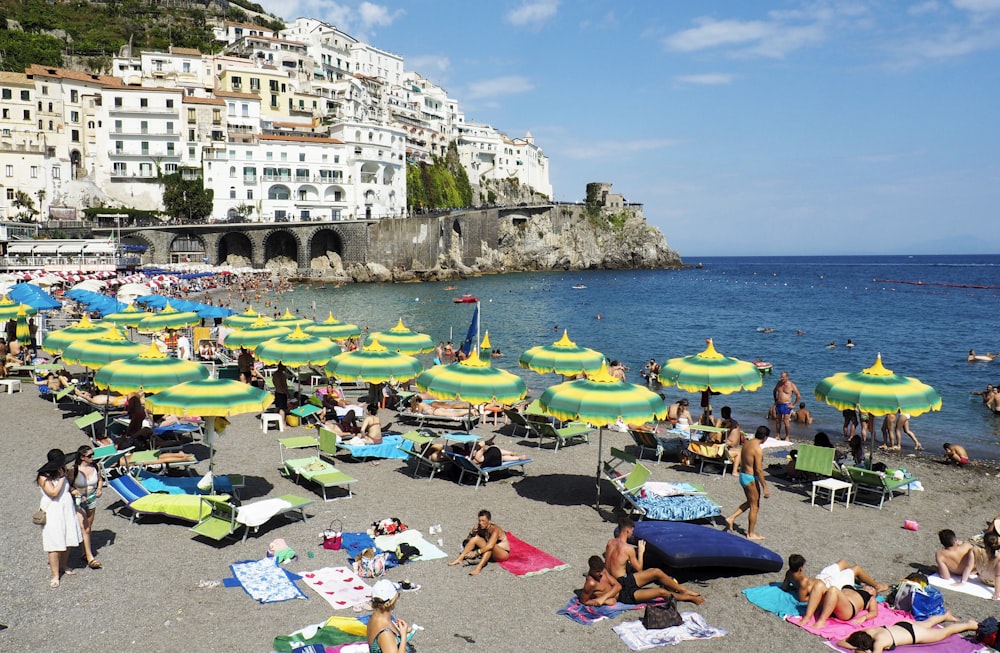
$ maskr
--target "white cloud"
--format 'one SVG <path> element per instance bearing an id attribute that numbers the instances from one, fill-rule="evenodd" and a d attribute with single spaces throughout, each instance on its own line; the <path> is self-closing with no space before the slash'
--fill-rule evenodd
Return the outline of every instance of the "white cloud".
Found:
<path id="1" fill-rule="evenodd" d="M 735 79 L 734 75 L 723 73 L 705 73 L 701 74 L 682 75 L 674 77 L 674 81 L 679 84 L 688 85 L 704 85 L 708 86 L 719 85 L 727 85 L 732 83 Z"/>
<path id="2" fill-rule="evenodd" d="M 569 145 L 563 148 L 563 152 L 567 157 L 578 160 L 619 159 L 626 155 L 630 155 L 669 148 L 677 145 L 681 141 L 659 138 L 661 139 L 640 139 L 629 141 L 617 141 L 613 140 L 595 141 L 574 145 Z"/>
<path id="3" fill-rule="evenodd" d="M 535 88 L 534 84 L 526 77 L 514 75 L 483 80 L 469 84 L 467 95 L 468 99 L 480 99 L 506 96 L 530 92 Z"/>
<path id="4" fill-rule="evenodd" d="M 451 68 L 451 63 L 449 58 L 445 55 L 437 55 L 430 54 L 424 55 L 406 56 L 405 65 L 406 69 L 417 72 L 421 75 L 438 83 L 441 84 L 446 80 Z"/>
<path id="5" fill-rule="evenodd" d="M 559 0 L 536 0 L 522 3 L 520 6 L 507 13 L 506 18 L 507 22 L 515 26 L 528 26 L 536 29 L 540 27 L 547 21 L 556 15 L 559 3 Z"/>
<path id="6" fill-rule="evenodd" d="M 976 14 L 987 14 L 1000 12 L 1000 0 L 952 0 L 952 4 L 958 9 L 970 12 Z"/>
<path id="7" fill-rule="evenodd" d="M 374 26 L 383 27 L 387 26 L 393 23 L 396 19 L 404 14 L 404 10 L 397 10 L 391 13 L 387 7 L 367 2 L 362 2 L 357 9 L 363 30 Z"/>
<path id="8" fill-rule="evenodd" d="M 368 42 L 374 35 L 373 28 L 388 26 L 406 13 L 401 9 L 392 11 L 386 6 L 364 1 L 355 8 L 345 4 L 323 0 L 265 0 L 262 3 L 266 10 L 284 18 L 288 22 L 293 21 L 298 17 L 309 17 L 323 21 L 364 42 Z"/>
<path id="9" fill-rule="evenodd" d="M 779 20 L 761 21 L 716 20 L 711 18 L 699 18 L 697 27 L 679 32 L 665 38 L 664 45 L 670 50 L 681 52 L 693 52 L 716 48 L 735 47 L 747 54 L 772 58 L 782 58 L 788 53 L 806 46 L 821 42 L 826 37 L 822 24 L 818 22 L 796 26 L 787 24 Z"/>

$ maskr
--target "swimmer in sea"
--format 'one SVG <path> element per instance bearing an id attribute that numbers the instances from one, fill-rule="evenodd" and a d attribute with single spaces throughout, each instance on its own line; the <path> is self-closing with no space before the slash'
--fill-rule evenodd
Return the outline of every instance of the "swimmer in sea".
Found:
<path id="1" fill-rule="evenodd" d="M 831 341 L 827 346 L 828 349 L 834 349 L 836 346 L 835 342 L 833 341 Z"/>

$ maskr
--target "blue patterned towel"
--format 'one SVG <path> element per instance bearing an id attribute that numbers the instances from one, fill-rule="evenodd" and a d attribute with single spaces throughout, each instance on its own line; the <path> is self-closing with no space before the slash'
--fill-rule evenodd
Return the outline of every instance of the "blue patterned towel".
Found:
<path id="1" fill-rule="evenodd" d="M 306 595 L 298 588 L 292 580 L 300 577 L 277 566 L 276 558 L 266 558 L 261 560 L 237 562 L 230 566 L 233 575 L 247 594 L 261 603 L 279 602 L 297 598 L 307 599 Z"/>
<path id="2" fill-rule="evenodd" d="M 721 514 L 720 506 L 710 499 L 704 496 L 683 495 L 667 497 L 649 495 L 645 497 L 636 497 L 636 503 L 646 511 L 645 518 L 653 520 L 668 521 L 689 521 L 716 516 Z"/>

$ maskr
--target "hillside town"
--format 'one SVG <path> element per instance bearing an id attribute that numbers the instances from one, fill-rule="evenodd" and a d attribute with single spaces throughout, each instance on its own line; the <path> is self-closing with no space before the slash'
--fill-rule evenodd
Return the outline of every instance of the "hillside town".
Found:
<path id="1" fill-rule="evenodd" d="M 111 70 L 98 73 L 33 65 L 23 72 L 0 72 L 0 187 L 0 220 L 27 222 L 79 219 L 83 208 L 164 211 L 164 176 L 177 173 L 212 192 L 211 209 L 203 219 L 213 222 L 280 222 L 402 218 L 425 209 L 407 203 L 407 163 L 430 162 L 453 146 L 473 188 L 479 189 L 474 204 L 492 203 L 490 184 L 516 185 L 541 198 L 552 198 L 548 160 L 530 134 L 515 139 L 487 124 L 467 122 L 457 98 L 450 97 L 446 90 L 406 67 L 402 57 L 359 40 L 320 20 L 299 18 L 278 32 L 253 24 L 219 20 L 213 32 L 223 47 L 217 55 L 174 46 L 165 51 L 134 51 L 126 44 L 112 61 Z"/>

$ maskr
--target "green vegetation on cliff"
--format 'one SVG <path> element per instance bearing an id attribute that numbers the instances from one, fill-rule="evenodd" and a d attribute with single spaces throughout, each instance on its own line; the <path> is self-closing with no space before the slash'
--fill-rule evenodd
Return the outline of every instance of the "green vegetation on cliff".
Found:
<path id="1" fill-rule="evenodd" d="M 453 141 L 449 146 L 444 158 L 434 156 L 431 164 L 407 164 L 407 204 L 413 212 L 422 209 L 437 209 L 466 207 L 472 205 L 472 188 L 465 171 L 459 160 L 457 147 Z"/>
<path id="2" fill-rule="evenodd" d="M 120 48 L 131 40 L 136 50 L 153 50 L 166 51 L 170 46 L 194 48 L 206 53 L 220 50 L 220 44 L 214 41 L 210 19 L 219 18 L 252 23 L 275 29 L 283 28 L 282 20 L 251 17 L 237 4 L 249 11 L 264 13 L 263 7 L 246 1 L 232 2 L 224 13 L 215 2 L 193 1 L 165 6 L 154 0 L 111 0 L 99 3 L 77 0 L 65 2 L 43 2 L 39 0 L 0 0 L 0 69 L 19 72 L 33 64 L 63 66 L 65 56 L 83 57 L 92 69 L 107 65 Z"/>

